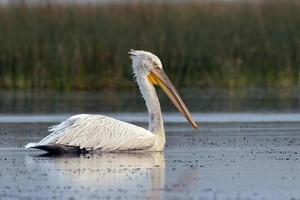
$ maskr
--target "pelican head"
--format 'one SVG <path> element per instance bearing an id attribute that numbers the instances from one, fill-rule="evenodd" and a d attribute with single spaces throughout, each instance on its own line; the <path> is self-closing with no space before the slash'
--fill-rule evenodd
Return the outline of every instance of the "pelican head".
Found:
<path id="1" fill-rule="evenodd" d="M 149 52 L 140 50 L 132 50 L 128 53 L 131 55 L 133 70 L 137 80 L 138 84 L 140 79 L 144 80 L 146 79 L 148 83 L 154 86 L 159 86 L 166 94 L 178 110 L 187 120 L 191 124 L 193 128 L 197 129 L 198 125 L 194 122 L 190 113 L 177 91 L 165 73 L 161 62 L 159 58 L 155 55 Z M 142 86 L 139 84 L 142 94 L 144 89 L 140 87 Z"/>

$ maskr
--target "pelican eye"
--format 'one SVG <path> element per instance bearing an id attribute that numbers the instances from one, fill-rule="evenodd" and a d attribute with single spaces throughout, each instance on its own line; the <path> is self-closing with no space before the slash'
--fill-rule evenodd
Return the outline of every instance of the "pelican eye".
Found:
<path id="1" fill-rule="evenodd" d="M 159 69 L 159 67 L 157 63 L 155 62 L 153 62 L 153 66 L 158 69 Z"/>

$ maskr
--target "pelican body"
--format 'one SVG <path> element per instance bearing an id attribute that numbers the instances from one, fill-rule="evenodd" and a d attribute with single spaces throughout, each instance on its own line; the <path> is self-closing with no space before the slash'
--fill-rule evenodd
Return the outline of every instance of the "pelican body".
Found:
<path id="1" fill-rule="evenodd" d="M 164 72 L 159 58 L 150 52 L 139 50 L 131 50 L 129 53 L 132 60 L 132 68 L 140 91 L 146 103 L 149 114 L 149 129 L 147 130 L 141 127 L 125 122 L 106 116 L 100 115 L 82 114 L 73 116 L 57 125 L 50 127 L 49 130 L 52 133 L 37 143 L 29 143 L 24 148 L 35 148 L 45 150 L 49 152 L 67 152 L 70 150 L 79 152 L 84 149 L 90 151 L 98 150 L 107 152 L 120 151 L 163 151 L 165 146 L 165 133 L 159 100 L 154 86 L 160 86 L 176 107 L 191 124 L 195 128 L 199 127 L 193 120 L 191 115 L 178 93 Z"/>

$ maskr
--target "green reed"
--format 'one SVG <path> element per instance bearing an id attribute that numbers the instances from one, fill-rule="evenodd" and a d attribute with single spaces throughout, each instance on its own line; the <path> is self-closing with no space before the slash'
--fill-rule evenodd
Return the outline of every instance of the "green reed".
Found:
<path id="1" fill-rule="evenodd" d="M 0 6 L 0 88 L 39 89 L 45 88 L 67 90 L 76 89 L 80 90 L 106 88 L 130 88 L 135 86 L 132 82 L 132 72 L 127 52 L 131 49 L 141 49 L 151 51 L 159 56 L 164 64 L 165 70 L 175 85 L 183 87 L 227 87 L 231 88 L 249 86 L 287 87 L 300 85 L 300 5 L 299 1 L 279 1 L 220 3 L 155 3 L 102 4 L 96 5 L 57 5 L 53 4 L 29 6 L 25 4 L 12 6 Z"/>

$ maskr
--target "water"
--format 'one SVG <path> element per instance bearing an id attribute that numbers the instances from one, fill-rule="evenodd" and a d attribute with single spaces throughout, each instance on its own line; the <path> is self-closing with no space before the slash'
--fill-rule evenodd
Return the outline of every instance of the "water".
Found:
<path id="1" fill-rule="evenodd" d="M 143 113 L 147 112 L 143 98 L 137 89 L 130 91 L 108 90 L 104 91 L 88 92 L 62 92 L 40 91 L 31 92 L 11 91 L 0 91 L 0 113 L 5 114 L 9 113 L 14 114 L 50 114 L 73 113 L 130 113 L 134 112 Z M 300 113 L 300 88 L 294 88 L 274 89 L 252 88 L 247 89 L 232 90 L 214 89 L 201 89 L 179 90 L 180 94 L 192 113 Z M 166 96 L 159 91 L 161 105 L 163 112 L 177 112 Z"/>
<path id="2" fill-rule="evenodd" d="M 143 100 L 137 91 L 67 92 L 22 92 L 0 91 L 0 199 L 300 199 L 300 169 L 300 106 L 298 89 L 282 90 L 253 89 L 231 91 L 211 89 L 203 90 L 185 90 L 180 92 L 200 126 L 199 130 L 193 130 L 183 117 L 179 115 L 165 96 L 159 93 L 163 110 L 167 137 L 166 151 L 159 153 L 108 153 L 58 157 L 47 157 L 40 151 L 23 150 L 23 146 L 29 142 L 38 141 L 48 134 L 47 127 L 57 123 L 75 113 L 102 113 L 147 128 L 147 114 Z"/>
<path id="3" fill-rule="evenodd" d="M 114 153 L 90 154 L 78 156 L 56 157 L 43 156 L 41 151 L 28 151 L 20 148 L 29 141 L 37 141 L 47 134 L 46 128 L 52 123 L 32 124 L 0 124 L 0 143 L 1 147 L 0 156 L 0 199 L 146 199 L 260 199 L 298 199 L 300 195 L 299 187 L 300 181 L 300 167 L 299 163 L 300 155 L 300 123 L 202 123 L 200 130 L 194 131 L 186 124 L 166 123 L 167 139 L 166 150 L 162 153 Z M 143 122 L 140 126 L 147 126 Z"/>

